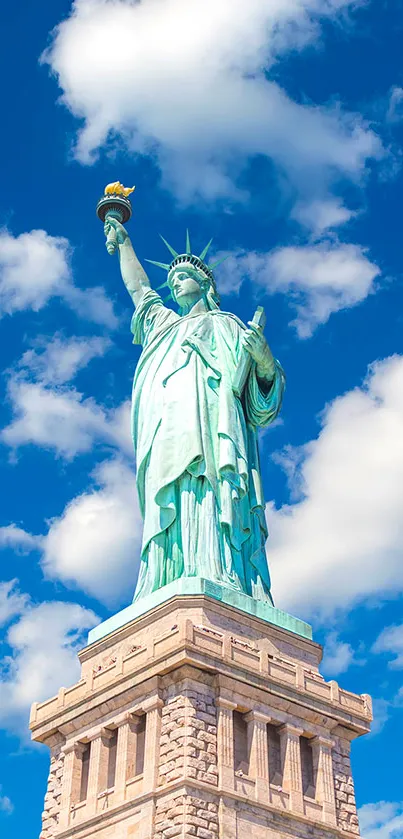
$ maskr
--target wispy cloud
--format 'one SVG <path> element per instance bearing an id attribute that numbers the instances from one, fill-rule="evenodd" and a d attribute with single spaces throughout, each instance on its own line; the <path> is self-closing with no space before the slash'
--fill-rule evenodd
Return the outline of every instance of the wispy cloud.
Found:
<path id="1" fill-rule="evenodd" d="M 2 787 L 0 784 L 0 812 L 6 815 L 11 815 L 14 809 L 14 806 L 8 796 L 2 794 Z"/>
<path id="2" fill-rule="evenodd" d="M 398 803 L 381 801 L 376 803 L 365 804 L 360 808 L 358 813 L 363 839 L 402 839 L 403 835 L 403 802 Z"/>
<path id="3" fill-rule="evenodd" d="M 365 248 L 358 245 L 341 243 L 336 240 L 323 240 L 311 245 L 291 246 L 276 249 L 269 253 L 241 252 L 228 258 L 220 270 L 220 290 L 225 294 L 238 293 L 243 282 L 248 279 L 256 289 L 264 290 L 268 294 L 282 293 L 286 294 L 292 307 L 296 312 L 296 317 L 291 322 L 300 338 L 309 338 L 317 327 L 327 322 L 330 316 L 334 313 L 357 305 L 375 291 L 375 281 L 380 273 L 378 266 L 369 260 Z"/>
<path id="4" fill-rule="evenodd" d="M 67 338 L 60 333 L 50 338 L 46 337 L 38 338 L 34 343 L 33 347 L 26 351 L 17 364 L 17 369 L 29 374 L 38 381 L 45 385 L 58 385 L 72 381 L 80 370 L 87 366 L 92 359 L 103 356 L 111 346 L 111 341 L 107 338 L 95 336 L 85 337 L 72 336 Z"/>
<path id="5" fill-rule="evenodd" d="M 372 652 L 379 654 L 380 653 L 391 654 L 393 657 L 389 664 L 390 667 L 394 669 L 403 669 L 403 624 L 390 626 L 384 628 L 376 640 L 372 648 Z"/>

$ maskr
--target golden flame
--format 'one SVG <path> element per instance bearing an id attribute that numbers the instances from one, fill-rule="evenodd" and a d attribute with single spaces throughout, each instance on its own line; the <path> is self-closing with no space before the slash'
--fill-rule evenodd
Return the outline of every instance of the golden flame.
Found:
<path id="1" fill-rule="evenodd" d="M 104 193 L 106 195 L 122 195 L 125 197 L 127 197 L 134 191 L 135 187 L 130 188 L 124 187 L 119 181 L 108 184 L 105 188 Z"/>

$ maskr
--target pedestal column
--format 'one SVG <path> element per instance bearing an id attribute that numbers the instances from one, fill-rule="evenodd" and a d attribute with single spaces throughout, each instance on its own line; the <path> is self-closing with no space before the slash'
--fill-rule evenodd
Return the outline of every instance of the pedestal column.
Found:
<path id="1" fill-rule="evenodd" d="M 107 787 L 108 766 L 109 752 L 109 741 L 113 733 L 110 729 L 102 729 L 91 741 L 90 759 L 88 780 L 87 803 L 87 811 L 88 815 L 96 814 L 97 808 L 97 803 L 98 793 L 103 792 Z"/>
<path id="2" fill-rule="evenodd" d="M 332 753 L 333 741 L 317 735 L 312 741 L 314 763 L 316 774 L 316 799 L 322 806 L 323 821 L 328 824 L 336 825 L 336 810 L 334 786 Z"/>
<path id="3" fill-rule="evenodd" d="M 159 758 L 161 727 L 161 712 L 163 705 L 163 701 L 157 695 L 149 698 L 143 705 L 143 710 L 146 714 L 145 751 L 145 757 L 143 779 L 143 793 L 148 792 L 155 789 L 157 785 L 159 768 Z"/>
<path id="4" fill-rule="evenodd" d="M 287 723 L 280 727 L 281 751 L 283 774 L 283 781 L 282 786 L 285 791 L 289 793 L 290 809 L 297 813 L 304 813 L 302 779 L 300 747 L 300 737 L 303 733 L 302 729 L 296 727 Z"/>
<path id="5" fill-rule="evenodd" d="M 247 724 L 248 752 L 249 756 L 249 776 L 255 780 L 255 787 L 256 799 L 268 803 L 269 799 L 269 775 L 268 750 L 267 723 L 271 720 L 264 715 L 258 712 L 251 710 L 245 717 Z"/>
<path id="6" fill-rule="evenodd" d="M 69 823 L 69 817 L 71 806 L 78 803 L 80 794 L 82 763 L 82 755 L 86 747 L 83 743 L 77 742 L 64 748 L 65 755 L 62 787 L 61 792 L 61 797 L 59 823 L 61 829 L 66 828 Z"/>
<path id="7" fill-rule="evenodd" d="M 117 805 L 125 800 L 126 792 L 126 780 L 135 773 L 129 773 L 129 766 L 135 766 L 136 738 L 136 729 L 140 718 L 135 715 L 128 713 L 122 720 L 118 728 L 116 761 L 115 784 L 115 792 L 114 801 Z"/>
<path id="8" fill-rule="evenodd" d="M 218 725 L 217 734 L 218 756 L 219 784 L 223 789 L 234 789 L 234 740 L 233 717 L 233 711 L 237 708 L 236 704 L 223 697 L 219 697 L 216 701 L 218 712 Z"/>

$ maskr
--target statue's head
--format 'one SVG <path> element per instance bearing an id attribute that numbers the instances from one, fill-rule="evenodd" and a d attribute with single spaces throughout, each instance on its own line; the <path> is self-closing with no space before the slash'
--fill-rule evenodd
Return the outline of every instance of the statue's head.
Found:
<path id="1" fill-rule="evenodd" d="M 193 266 L 189 261 L 180 262 L 169 270 L 168 275 L 167 284 L 171 291 L 171 295 L 179 307 L 183 309 L 193 305 L 200 299 L 204 299 L 208 309 L 215 309 L 219 307 L 219 298 L 215 284 L 214 278 L 209 276 L 202 270 Z"/>
<path id="2" fill-rule="evenodd" d="M 219 308 L 220 300 L 212 270 L 221 260 L 212 265 L 208 265 L 203 261 L 211 244 L 211 240 L 199 256 L 192 254 L 190 244 L 189 236 L 187 232 L 186 243 L 186 250 L 185 254 L 179 254 L 161 237 L 174 258 L 170 264 L 165 264 L 149 260 L 153 264 L 165 269 L 168 273 L 167 281 L 163 284 L 170 288 L 172 297 L 182 310 L 188 308 L 200 299 L 204 298 L 208 309 L 212 310 Z"/>

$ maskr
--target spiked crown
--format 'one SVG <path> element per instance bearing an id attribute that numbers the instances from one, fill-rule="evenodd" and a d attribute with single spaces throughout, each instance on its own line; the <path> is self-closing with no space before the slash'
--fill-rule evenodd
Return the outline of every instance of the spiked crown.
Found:
<path id="1" fill-rule="evenodd" d="M 181 264 L 189 264 L 204 275 L 208 281 L 218 302 L 219 298 L 213 273 L 213 271 L 226 257 L 221 258 L 214 263 L 209 265 L 204 260 L 212 242 L 212 238 L 208 243 L 203 250 L 198 256 L 192 253 L 190 242 L 189 232 L 187 230 L 186 237 L 186 248 L 185 253 L 180 254 L 167 242 L 163 236 L 160 237 L 173 257 L 172 263 L 163 263 L 152 260 L 145 260 L 148 262 L 169 272 L 174 268 Z M 171 285 L 168 280 L 160 288 Z"/>

